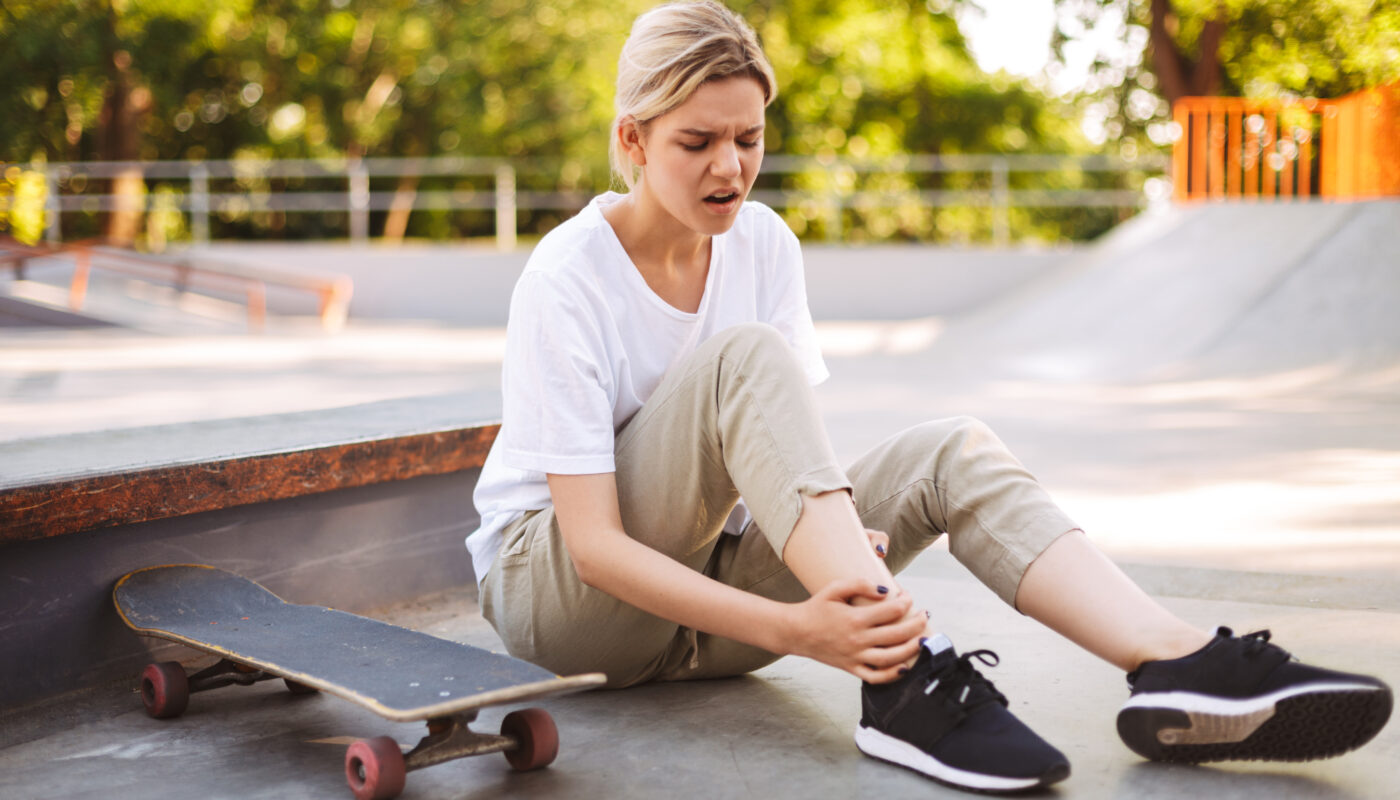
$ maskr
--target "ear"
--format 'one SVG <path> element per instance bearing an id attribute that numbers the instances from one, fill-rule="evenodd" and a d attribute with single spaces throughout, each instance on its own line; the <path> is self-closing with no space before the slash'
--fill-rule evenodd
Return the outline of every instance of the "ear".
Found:
<path id="1" fill-rule="evenodd" d="M 646 165 L 646 158 L 643 132 L 634 117 L 629 116 L 620 121 L 617 133 L 623 149 L 633 164 L 640 167 Z"/>

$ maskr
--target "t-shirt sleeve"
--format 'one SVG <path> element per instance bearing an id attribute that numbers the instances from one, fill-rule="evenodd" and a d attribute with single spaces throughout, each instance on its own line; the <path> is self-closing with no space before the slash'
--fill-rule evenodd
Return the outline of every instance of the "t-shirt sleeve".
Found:
<path id="1" fill-rule="evenodd" d="M 615 471 L 612 415 L 614 384 L 597 310 L 590 308 L 583 292 L 546 274 L 528 273 L 521 278 L 512 297 L 502 378 L 503 422 L 500 434 L 503 464 L 518 469 L 560 474 L 595 474 Z"/>
<path id="2" fill-rule="evenodd" d="M 807 299 L 804 263 L 798 239 L 780 218 L 770 212 L 772 255 L 765 289 L 767 322 L 781 332 L 793 348 L 812 385 L 820 384 L 830 376 L 821 353 Z"/>

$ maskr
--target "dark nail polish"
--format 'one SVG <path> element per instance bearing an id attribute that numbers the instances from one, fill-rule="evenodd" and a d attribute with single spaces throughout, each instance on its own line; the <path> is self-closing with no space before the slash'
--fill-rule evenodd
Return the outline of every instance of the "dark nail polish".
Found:
<path id="1" fill-rule="evenodd" d="M 889 590 L 886 586 L 877 586 L 877 591 L 881 594 L 887 594 Z"/>
<path id="2" fill-rule="evenodd" d="M 920 646 L 924 644 L 928 641 L 928 637 L 920 637 L 919 642 Z"/>
<path id="3" fill-rule="evenodd" d="M 904 667 L 900 667 L 898 670 L 898 674 L 903 675 L 909 672 L 908 668 Z"/>
<path id="4" fill-rule="evenodd" d="M 877 545 L 875 548 L 876 552 L 882 556 L 885 555 L 886 551 L 883 545 Z"/>
<path id="5" fill-rule="evenodd" d="M 926 619 L 931 619 L 931 611 L 927 611 L 925 612 L 926 616 Z"/>

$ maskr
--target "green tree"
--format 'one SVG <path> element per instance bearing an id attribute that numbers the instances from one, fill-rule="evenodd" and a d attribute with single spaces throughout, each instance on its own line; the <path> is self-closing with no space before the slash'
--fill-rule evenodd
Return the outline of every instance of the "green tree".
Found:
<path id="1" fill-rule="evenodd" d="M 44 200 L 46 190 L 44 176 L 38 172 L 23 170 L 16 166 L 10 166 L 0 176 L 0 232 L 8 234 L 21 243 L 33 245 L 43 236 L 44 220 Z"/>
<path id="2" fill-rule="evenodd" d="M 1068 103 L 1048 98 L 1022 81 L 983 73 L 971 56 L 954 16 L 956 4 L 906 0 L 757 0 L 740 6 L 760 33 L 781 85 L 771 116 L 768 149 L 794 155 L 880 160 L 911 153 L 1074 153 L 1088 150 Z M 918 180 L 900 172 L 859 177 L 851 171 L 816 169 L 795 178 L 788 187 L 818 192 L 863 190 L 905 200 L 887 208 L 853 208 L 840 223 L 855 238 L 987 239 L 991 223 L 989 214 L 961 209 L 933 210 L 914 199 L 916 189 L 988 188 L 989 175 L 934 175 Z M 1022 233 L 1055 238 L 1093 235 L 1114 222 L 1112 213 L 1075 211 L 1039 212 L 1017 211 L 1012 224 Z M 823 234 L 834 221 L 827 210 L 815 203 L 788 210 L 788 222 L 801 233 Z"/>
<path id="3" fill-rule="evenodd" d="M 231 18 L 247 13 L 252 0 L 240 0 L 216 5 L 178 0 L 79 0 L 71 3 L 48 0 L 5 0 L 0 18 L 0 70 L 11 79 L 0 95 L 0 141 L 5 142 L 0 158 L 16 161 L 79 160 L 125 161 L 168 157 L 159 145 L 167 120 L 159 113 L 178 104 L 182 93 L 204 83 L 193 76 L 203 60 L 221 43 L 223 29 Z M 106 234 L 117 241 L 131 241 L 140 216 L 126 211 L 109 214 L 102 224 Z M 145 191 L 138 175 L 131 174 L 115 177 L 110 186 L 114 194 L 139 194 Z"/>
<path id="4" fill-rule="evenodd" d="M 1146 137 L 1158 145 L 1167 142 L 1170 103 L 1186 95 L 1216 95 L 1264 98 L 1330 98 L 1400 79 L 1400 2 L 1392 0 L 1056 0 L 1061 21 L 1053 43 L 1061 62 L 1084 40 L 1084 33 L 1098 24 L 1121 29 L 1120 40 L 1138 45 L 1120 54 L 1097 52 L 1091 65 L 1090 86 L 1083 99 L 1095 115 L 1105 120 L 1108 137 Z"/>
<path id="5" fill-rule="evenodd" d="M 590 192 L 607 185 L 606 145 L 616 56 L 635 16 L 655 0 L 277 0 L 206 3 L 199 0 L 3 0 L 0 15 L 0 70 L 15 78 L 0 88 L 0 160 L 302 158 L 460 154 L 520 158 L 535 167 L 519 178 L 521 189 Z M 1063 104 L 1004 76 L 984 76 L 972 61 L 951 12 L 955 5 L 911 0 L 734 0 L 733 5 L 758 28 L 780 79 L 779 99 L 770 112 L 769 152 L 875 160 L 909 152 L 1074 152 L 1085 147 Z M 912 201 L 894 208 L 855 209 L 841 224 L 858 235 L 975 238 L 986 225 L 985 215 L 930 212 Z M 373 225 L 392 234 L 442 236 L 490 230 L 488 214 L 377 213 Z M 281 214 L 234 211 L 219 220 L 222 235 L 267 235 L 293 224 L 299 235 L 334 235 L 343 221 L 305 214 L 291 223 Z M 898 196 L 920 188 L 970 186 L 987 176 L 935 177 L 919 182 L 893 173 L 860 178 L 860 188 Z M 1016 224 L 1041 227 L 1049 238 L 1099 229 L 1112 220 L 1023 215 Z M 853 174 L 816 170 L 793 179 L 788 187 L 816 191 L 857 185 Z M 788 214 L 795 228 L 818 235 L 830 220 L 804 207 Z M 433 188 L 474 191 L 490 180 L 425 179 Z M 134 185 L 125 190 L 160 195 L 168 207 L 185 186 Z M 235 181 L 245 191 L 299 182 L 248 178 Z M 537 211 L 525 227 L 546 230 L 560 214 Z M 408 195 L 426 187 L 407 180 L 374 186 Z"/>

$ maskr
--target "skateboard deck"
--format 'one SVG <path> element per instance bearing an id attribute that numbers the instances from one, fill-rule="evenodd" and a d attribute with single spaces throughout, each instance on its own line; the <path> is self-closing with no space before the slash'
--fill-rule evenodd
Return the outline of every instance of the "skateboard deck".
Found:
<path id="1" fill-rule="evenodd" d="M 466 727 L 483 707 L 529 701 L 585 690 L 606 682 L 600 673 L 563 677 L 519 659 L 325 607 L 288 603 L 252 580 L 212 567 L 200 565 L 166 565 L 137 570 L 119 579 L 112 595 L 123 622 L 139 634 L 174 641 L 221 658 L 217 665 L 188 677 L 175 661 L 149 665 L 143 675 L 142 696 L 152 717 L 176 716 L 184 710 L 189 692 L 282 677 L 294 691 L 317 690 L 349 700 L 395 722 L 429 721 L 429 736 L 403 759 L 408 770 L 475 753 L 503 750 L 517 769 L 542 766 L 552 760 L 558 737 L 547 714 L 536 708 L 519 713 L 500 737 L 476 733 Z M 379 753 L 362 739 L 347 753 L 347 778 L 358 797 L 393 797 L 403 786 L 388 739 L 378 743 Z M 371 786 L 367 794 L 355 781 L 376 783 L 380 769 L 390 773 L 387 787 Z M 543 752 L 527 752 L 530 737 L 543 738 Z"/>

